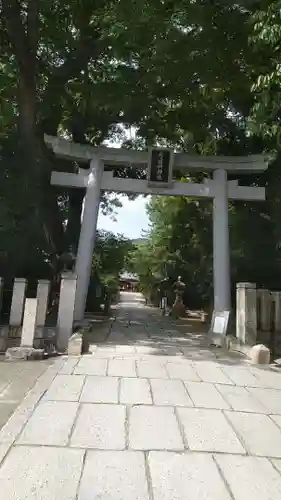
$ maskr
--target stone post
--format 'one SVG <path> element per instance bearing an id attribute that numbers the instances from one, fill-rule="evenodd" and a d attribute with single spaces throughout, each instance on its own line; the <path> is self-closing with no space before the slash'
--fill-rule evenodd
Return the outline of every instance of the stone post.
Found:
<path id="1" fill-rule="evenodd" d="M 216 312 L 231 311 L 230 279 L 230 267 L 229 244 L 228 202 L 228 195 L 227 172 L 222 169 L 214 170 L 214 182 L 215 194 L 213 202 L 213 272 L 214 294 L 214 309 Z"/>
<path id="2" fill-rule="evenodd" d="M 26 288 L 27 284 L 27 280 L 23 278 L 15 278 L 14 283 L 12 299 L 9 324 L 12 327 L 16 327 L 21 325 L 22 323 L 24 307 Z"/>
<path id="3" fill-rule="evenodd" d="M 255 345 L 257 340 L 257 299 L 256 284 L 250 283 L 237 283 L 236 288 L 236 335 L 239 340 L 242 344 Z"/>
<path id="4" fill-rule="evenodd" d="M 272 299 L 270 291 L 266 289 L 258 289 L 257 292 L 257 299 L 260 300 L 260 325 L 261 331 L 265 332 L 269 332 L 271 329 L 271 320 L 270 316 L 271 310 L 271 303 Z"/>
<path id="5" fill-rule="evenodd" d="M 36 322 L 36 326 L 42 327 L 45 325 L 47 310 L 49 294 L 50 286 L 50 281 L 48 280 L 40 280 L 38 281 L 37 292 L 37 298 L 38 302 L 37 311 Z"/>
<path id="6" fill-rule="evenodd" d="M 277 292 L 271 292 L 272 300 L 273 301 L 275 302 L 275 310 L 274 321 L 275 331 L 277 332 L 281 332 L 281 292 L 279 291 L 275 291 Z"/>
<path id="7" fill-rule="evenodd" d="M 35 333 L 36 320 L 38 300 L 36 299 L 26 299 L 25 304 L 23 323 L 21 339 L 21 347 L 33 348 Z"/>
<path id="8" fill-rule="evenodd" d="M 60 291 L 59 304 L 58 316 L 57 331 L 57 347 L 58 351 L 63 352 L 67 350 L 68 345 L 68 341 L 73 332 L 74 313 L 75 301 L 77 281 L 77 275 L 73 273 L 63 273 L 62 275 Z"/>
<path id="9" fill-rule="evenodd" d="M 37 308 L 38 300 L 36 299 L 26 299 L 25 304 L 23 323 L 21 338 L 21 342 L 20 347 L 16 347 L 8 348 L 6 352 L 6 358 L 10 360 L 19 360 L 38 359 L 42 359 L 44 356 L 44 349 L 34 349 L 34 343 L 36 323 Z"/>

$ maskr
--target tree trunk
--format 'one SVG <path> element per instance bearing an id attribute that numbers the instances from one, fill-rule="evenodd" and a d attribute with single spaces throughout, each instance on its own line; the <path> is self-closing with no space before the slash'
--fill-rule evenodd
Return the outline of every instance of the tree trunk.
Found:
<path id="1" fill-rule="evenodd" d="M 11 45 L 13 46 L 15 58 L 17 63 L 19 84 L 18 87 L 18 101 L 19 117 L 18 128 L 20 137 L 21 145 L 26 155 L 32 159 L 32 153 L 34 150 L 34 146 L 36 126 L 36 94 L 37 60 L 38 28 L 39 19 L 38 16 L 38 0 L 28 0 L 27 5 L 26 16 L 24 19 L 22 15 L 23 6 L 19 0 L 2 0 L 4 21 L 6 26 Z"/>
<path id="2" fill-rule="evenodd" d="M 20 71 L 19 77 L 18 94 L 19 118 L 18 128 L 21 146 L 26 152 L 26 155 L 29 156 L 33 164 L 34 158 L 31 158 L 37 149 L 35 146 L 37 141 L 36 138 L 36 83 L 32 68 L 30 68 L 30 74 L 28 74 L 24 71 Z"/>
<path id="3" fill-rule="evenodd" d="M 23 198 L 30 206 L 31 217 L 38 219 L 38 225 L 42 227 L 50 254 L 55 255 L 59 251 L 57 247 L 62 246 L 61 239 L 64 235 L 55 192 L 53 197 L 45 183 L 49 183 L 49 174 L 51 161 L 46 154 L 45 148 L 37 132 L 37 59 L 39 16 L 38 8 L 39 0 L 29 0 L 25 3 L 18 0 L 2 0 L 3 12 L 3 17 L 10 42 L 13 49 L 15 59 L 17 64 L 18 78 L 18 129 L 19 139 L 17 150 L 17 160 L 22 166 L 22 176 L 19 180 L 22 184 Z M 25 16 L 21 15 L 25 8 Z"/>

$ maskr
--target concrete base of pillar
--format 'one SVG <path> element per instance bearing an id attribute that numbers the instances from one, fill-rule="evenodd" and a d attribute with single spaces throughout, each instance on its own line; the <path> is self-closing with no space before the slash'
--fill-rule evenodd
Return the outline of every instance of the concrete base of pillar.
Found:
<path id="1" fill-rule="evenodd" d="M 15 347 L 7 349 L 5 356 L 7 360 L 11 361 L 26 360 L 42 360 L 44 357 L 44 349 L 36 349 L 32 347 L 25 347 L 21 346 L 19 347 Z"/>
<path id="2" fill-rule="evenodd" d="M 83 332 L 77 332 L 72 335 L 69 339 L 68 343 L 68 347 L 67 351 L 68 355 L 74 356 L 78 356 L 82 354 L 83 342 Z"/>
<path id="3" fill-rule="evenodd" d="M 252 363 L 255 364 L 269 364 L 270 362 L 270 351 L 267 347 L 262 344 L 258 344 L 253 347 L 252 348 L 250 352 L 250 358 Z"/>
<path id="4" fill-rule="evenodd" d="M 258 289 L 257 292 L 257 300 L 259 301 L 260 305 L 258 309 L 259 315 L 259 319 L 258 323 L 261 331 L 264 332 L 269 332 L 271 328 L 271 307 L 272 297 L 270 291 L 266 289 Z"/>
<path id="5" fill-rule="evenodd" d="M 217 334 L 213 332 L 209 332 L 208 339 L 209 340 L 209 344 L 211 347 L 224 348 L 226 347 L 226 337 L 219 334 Z"/>
<path id="6" fill-rule="evenodd" d="M 242 342 L 236 337 L 232 335 L 227 335 L 225 338 L 225 346 L 228 350 L 241 353 L 245 355 L 246 357 L 250 358 L 250 352 L 252 348 L 252 347 Z"/>
<path id="7" fill-rule="evenodd" d="M 251 346 L 255 345 L 257 341 L 257 297 L 256 284 L 244 282 L 242 283 L 237 283 L 236 288 L 236 336 L 240 343 Z"/>

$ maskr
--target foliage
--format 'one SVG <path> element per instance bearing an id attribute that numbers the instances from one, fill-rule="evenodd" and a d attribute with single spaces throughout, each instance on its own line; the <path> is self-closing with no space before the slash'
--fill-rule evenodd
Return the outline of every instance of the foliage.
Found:
<path id="1" fill-rule="evenodd" d="M 280 77 L 281 73 L 280 45 L 281 43 L 281 4 L 280 0 L 276 0 L 271 2 L 265 1 L 261 2 L 261 8 L 255 12 L 251 20 L 253 28 L 253 32 L 250 39 L 254 51 L 259 54 L 259 64 L 255 71 L 257 76 L 252 88 L 255 96 L 255 100 L 249 122 L 252 131 L 261 134 L 269 140 L 269 144 L 272 145 L 272 137 L 277 141 L 276 148 L 280 148 L 280 121 L 281 99 Z"/>
<path id="2" fill-rule="evenodd" d="M 119 286 L 119 275 L 124 268 L 126 264 L 127 255 L 132 248 L 132 243 L 121 235 L 115 235 L 110 232 L 101 230 L 97 232 L 97 239 L 95 247 L 95 253 L 93 259 L 92 276 L 88 299 L 90 307 L 95 303 L 95 307 L 103 301 L 105 293 L 106 292 L 112 300 L 117 294 Z"/>
<path id="3" fill-rule="evenodd" d="M 120 273 L 125 267 L 127 254 L 132 248 L 132 242 L 121 235 L 116 235 L 110 232 L 102 230 L 97 231 L 97 240 L 95 248 L 95 254 L 93 260 L 93 270 L 106 280 L 106 276 L 113 276 L 118 278 Z"/>
<path id="4" fill-rule="evenodd" d="M 212 277 L 211 271 L 212 265 L 212 218 L 211 206 L 209 202 L 198 203 L 198 201 L 181 197 L 154 197 L 147 208 L 152 226 L 149 241 L 139 246 L 133 257 L 134 271 L 139 275 L 141 287 L 146 295 L 152 290 L 167 276 L 172 284 L 180 274 L 187 286 L 187 294 L 189 298 L 189 306 L 192 299 L 194 305 L 200 301 L 204 303 L 210 297 Z"/>
<path id="5" fill-rule="evenodd" d="M 38 277 L 53 276 L 58 272 L 58 256 L 70 245 L 77 247 L 83 193 L 78 190 L 57 189 L 50 185 L 50 170 L 76 172 L 79 165 L 56 158 L 44 145 L 44 133 L 67 136 L 77 142 L 98 145 L 106 140 L 123 142 L 125 147 L 141 148 L 156 143 L 170 146 L 175 149 L 207 154 L 251 154 L 274 150 L 278 153 L 267 174 L 250 176 L 242 183 L 266 185 L 268 196 L 265 204 L 234 203 L 230 207 L 233 282 L 237 279 L 249 279 L 272 284 L 280 269 L 279 251 L 281 241 L 279 129 L 280 111 L 280 0 L 241 0 L 235 3 L 229 0 L 174 0 L 88 0 L 46 1 L 1 0 L 0 12 L 0 271 L 10 278 L 16 274 Z M 151 234 L 148 242 L 131 252 L 131 260 L 125 264 L 137 268 L 144 291 L 152 289 L 158 280 L 167 273 L 174 279 L 180 273 L 188 285 L 189 295 L 205 301 L 211 296 L 212 267 L 211 204 L 190 199 L 156 198 L 150 204 Z M 104 279 L 104 268 L 114 281 L 128 248 L 126 243 L 109 235 L 99 235 L 95 258 L 95 272 Z M 119 200 L 103 192 L 102 209 L 112 213 Z M 129 165 L 121 165 L 117 175 L 144 178 L 145 171 L 132 171 Z M 136 129 L 136 139 L 130 142 L 124 132 L 132 126 Z M 198 177 L 177 172 L 178 177 L 187 182 Z M 255 228 L 253 237 L 249 238 L 251 228 Z"/>

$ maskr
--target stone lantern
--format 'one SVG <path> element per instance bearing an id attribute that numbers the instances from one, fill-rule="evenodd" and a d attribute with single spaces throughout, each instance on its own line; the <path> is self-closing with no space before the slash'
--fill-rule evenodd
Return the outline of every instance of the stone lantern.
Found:
<path id="1" fill-rule="evenodd" d="M 178 276 L 177 281 L 173 284 L 173 288 L 175 291 L 176 297 L 171 311 L 171 315 L 178 318 L 179 317 L 184 317 L 185 315 L 185 306 L 184 306 L 182 298 L 185 291 L 186 287 L 185 283 L 182 280 L 181 276 Z"/>

